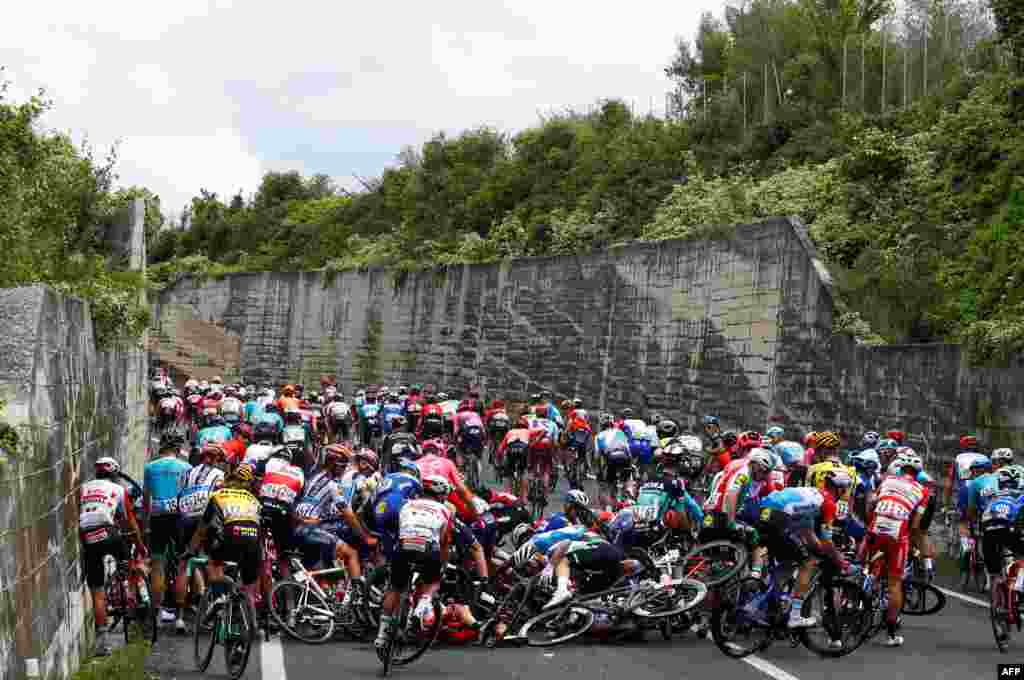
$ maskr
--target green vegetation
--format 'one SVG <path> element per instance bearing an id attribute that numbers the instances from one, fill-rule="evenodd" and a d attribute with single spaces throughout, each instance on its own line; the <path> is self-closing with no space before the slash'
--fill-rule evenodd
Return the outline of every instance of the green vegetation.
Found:
<path id="1" fill-rule="evenodd" d="M 104 237 L 130 199 L 139 196 L 147 197 L 147 220 L 155 234 L 162 222 L 158 199 L 141 188 L 113 190 L 115 153 L 97 162 L 90 147 L 76 148 L 65 134 L 38 132 L 40 118 L 50 106 L 41 93 L 24 103 L 12 103 L 6 99 L 7 85 L 0 72 L 0 233 L 0 252 L 4 253 L 5 266 L 0 269 L 0 288 L 45 283 L 61 292 L 82 297 L 90 302 L 98 346 L 105 348 L 138 338 L 148 322 L 148 310 L 138 297 L 145 284 L 140 274 L 122 271 Z"/>
<path id="2" fill-rule="evenodd" d="M 114 678 L 118 680 L 148 680 L 153 676 L 145 671 L 145 663 L 150 651 L 150 643 L 145 640 L 138 640 L 126 646 L 114 650 L 110 656 L 94 658 L 84 662 L 78 671 L 72 676 L 70 680 L 110 680 Z"/>

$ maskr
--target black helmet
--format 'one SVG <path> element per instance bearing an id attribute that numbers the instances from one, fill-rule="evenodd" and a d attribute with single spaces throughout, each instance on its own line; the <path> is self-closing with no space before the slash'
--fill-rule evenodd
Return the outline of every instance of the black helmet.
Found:
<path id="1" fill-rule="evenodd" d="M 160 440 L 159 448 L 161 452 L 169 449 L 180 450 L 185 444 L 185 438 L 180 432 L 172 431 L 163 434 Z"/>

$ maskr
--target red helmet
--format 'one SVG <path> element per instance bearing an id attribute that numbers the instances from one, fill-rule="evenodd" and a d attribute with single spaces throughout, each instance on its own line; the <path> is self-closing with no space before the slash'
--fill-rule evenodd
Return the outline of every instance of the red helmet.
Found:
<path id="1" fill-rule="evenodd" d="M 379 466 L 378 456 L 375 452 L 368 448 L 364 447 L 357 451 L 355 457 L 357 462 L 361 461 L 366 463 L 376 470 Z"/>
<path id="2" fill-rule="evenodd" d="M 886 437 L 894 440 L 899 443 L 902 443 L 905 439 L 905 433 L 901 431 L 897 430 L 891 430 L 886 432 Z"/>
<path id="3" fill-rule="evenodd" d="M 977 438 L 973 435 L 964 435 L 959 439 L 960 448 L 964 450 L 976 448 L 978 444 Z"/>
<path id="4" fill-rule="evenodd" d="M 812 431 L 812 432 L 807 433 L 803 439 L 803 443 L 805 447 L 814 447 L 816 442 L 817 433 Z"/>
<path id="5" fill-rule="evenodd" d="M 439 456 L 443 456 L 445 453 L 445 445 L 442 440 L 435 438 L 423 442 L 422 449 L 423 455 L 429 455 L 431 454 Z"/>
<path id="6" fill-rule="evenodd" d="M 751 431 L 747 431 L 740 434 L 737 441 L 739 448 L 745 450 L 760 447 L 762 444 L 762 437 L 760 433 Z"/>

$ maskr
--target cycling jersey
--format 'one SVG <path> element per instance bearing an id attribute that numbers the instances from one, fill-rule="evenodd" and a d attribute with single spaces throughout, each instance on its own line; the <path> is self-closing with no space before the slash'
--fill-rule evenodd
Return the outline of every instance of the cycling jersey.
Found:
<path id="1" fill-rule="evenodd" d="M 641 486 L 637 497 L 636 506 L 653 507 L 658 509 L 657 519 L 660 522 L 668 511 L 684 512 L 696 525 L 702 524 L 704 517 L 703 511 L 685 489 L 683 482 L 677 478 L 671 481 L 657 482 L 648 482 Z"/>
<path id="2" fill-rule="evenodd" d="M 335 423 L 347 423 L 351 422 L 351 408 L 348 404 L 338 401 L 327 404 L 324 408 L 324 415 L 331 419 Z"/>
<path id="3" fill-rule="evenodd" d="M 255 400 L 244 403 L 242 414 L 244 421 L 250 424 L 255 424 L 260 416 L 265 412 L 265 406 L 262 402 Z"/>
<path id="4" fill-rule="evenodd" d="M 630 454 L 642 464 L 649 464 L 658 445 L 656 429 L 648 426 L 644 421 L 637 419 L 624 420 L 622 430 L 626 435 L 629 442 Z"/>
<path id="5" fill-rule="evenodd" d="M 998 492 L 991 497 L 980 519 L 982 530 L 986 532 L 1011 527 L 1017 523 L 1017 519 L 1021 516 L 1021 511 L 1024 507 L 1024 494 L 1019 490 L 1007 490 Z"/>
<path id="6" fill-rule="evenodd" d="M 209 499 L 212 494 L 221 484 L 224 478 L 224 473 L 216 467 L 208 464 L 201 464 L 186 472 L 182 490 L 178 495 L 178 505 L 181 516 L 186 519 L 199 518 L 204 514 Z"/>
<path id="7" fill-rule="evenodd" d="M 957 506 L 962 510 L 966 510 L 965 506 L 968 499 L 966 496 L 967 482 L 972 478 L 971 467 L 975 462 L 986 458 L 984 455 L 976 452 L 964 452 L 956 456 L 954 463 L 951 467 L 950 472 L 952 479 L 954 491 L 957 496 Z M 964 508 L 960 505 L 964 502 Z"/>
<path id="8" fill-rule="evenodd" d="M 808 487 L 794 487 L 771 493 L 760 501 L 761 519 L 767 519 L 775 513 L 786 518 L 786 531 L 794 531 L 806 529 L 819 529 L 822 538 L 831 540 L 831 526 L 835 522 L 836 512 L 835 500 L 828 491 L 824 492 Z"/>
<path id="9" fill-rule="evenodd" d="M 177 503 L 178 494 L 184 479 L 184 473 L 191 469 L 190 465 L 174 456 L 164 456 L 147 464 L 144 469 L 144 488 L 149 493 L 150 501 L 149 512 L 151 516 L 172 515 L 176 514 L 178 510 Z"/>
<path id="10" fill-rule="evenodd" d="M 383 432 L 386 434 L 392 433 L 392 423 L 393 419 L 404 415 L 403 409 L 401 405 L 397 403 L 385 403 L 381 409 L 381 416 Z"/>
<path id="11" fill-rule="evenodd" d="M 87 533 L 82 539 L 89 543 L 108 539 L 108 534 L 99 530 L 115 528 L 120 520 L 130 516 L 130 508 L 124 488 L 109 479 L 96 479 L 82 484 L 80 492 L 80 505 L 79 528 L 81 532 L 92 532 L 93 540 L 89 540 Z"/>
<path id="12" fill-rule="evenodd" d="M 564 513 L 556 513 L 546 519 L 542 517 L 534 524 L 535 533 L 539 534 L 564 528 L 570 525 L 569 521 Z"/>
<path id="13" fill-rule="evenodd" d="M 909 541 L 909 529 L 914 516 L 923 514 L 926 508 L 927 490 L 910 476 L 891 475 L 884 480 L 878 490 L 877 495 L 878 500 L 869 522 L 869 531 L 874 534 L 901 541 Z"/>
<path id="14" fill-rule="evenodd" d="M 284 419 L 280 414 L 273 412 L 263 412 L 256 418 L 256 427 L 263 423 L 268 423 L 273 428 L 274 432 L 281 432 L 284 427 Z"/>
<path id="15" fill-rule="evenodd" d="M 268 459 L 277 446 L 270 444 L 266 444 L 256 443 L 250 445 L 246 450 L 243 460 L 244 463 L 253 465 L 257 467 Z"/>
<path id="16" fill-rule="evenodd" d="M 361 421 L 370 425 L 380 425 L 379 416 L 381 413 L 381 406 L 377 403 L 365 403 L 359 407 L 358 411 Z"/>
<path id="17" fill-rule="evenodd" d="M 618 429 L 606 429 L 599 433 L 596 438 L 595 448 L 598 454 L 604 458 L 607 463 L 612 464 L 622 464 L 630 461 L 630 453 L 629 442 L 624 432 Z"/>
<path id="18" fill-rule="evenodd" d="M 252 532 L 246 531 L 240 535 L 254 538 L 260 523 L 260 502 L 252 493 L 245 489 L 231 488 L 222 488 L 212 494 L 203 517 L 203 523 L 215 527 L 229 527 L 237 525 L 241 529 L 252 528 Z"/>
<path id="19" fill-rule="evenodd" d="M 339 482 L 341 492 L 347 503 L 356 511 L 362 508 L 365 502 L 373 497 L 380 477 L 375 473 L 368 476 L 363 474 L 354 466 L 345 471 Z"/>
<path id="20" fill-rule="evenodd" d="M 232 436 L 231 430 L 228 426 L 222 425 L 216 425 L 200 429 L 196 436 L 196 447 L 201 449 L 205 444 L 212 443 L 220 443 L 228 441 Z"/>
<path id="21" fill-rule="evenodd" d="M 457 413 L 454 423 L 455 425 L 455 434 L 463 437 L 468 433 L 475 431 L 475 435 L 471 435 L 479 438 L 481 442 L 484 429 L 483 422 L 479 414 L 474 411 L 462 411 Z"/>
<path id="22" fill-rule="evenodd" d="M 297 519 L 302 522 L 330 522 L 339 518 L 343 510 L 348 506 L 348 502 L 343 493 L 338 480 L 326 471 L 321 471 L 313 476 L 306 484 L 303 493 L 295 507 L 294 514 Z"/>
<path id="23" fill-rule="evenodd" d="M 399 517 L 399 545 L 402 550 L 427 555 L 439 554 L 443 542 L 451 529 L 454 517 L 452 511 L 444 504 L 424 498 L 411 499 L 403 505 Z"/>
<path id="24" fill-rule="evenodd" d="M 781 459 L 783 464 L 788 467 L 794 465 L 799 465 L 803 464 L 804 460 L 805 451 L 803 446 L 796 442 L 790 441 L 783 441 L 774 445 L 772 449 Z"/>
<path id="25" fill-rule="evenodd" d="M 712 481 L 709 496 L 702 507 L 705 513 L 721 513 L 725 515 L 731 520 L 735 520 L 737 511 L 742 507 L 751 494 L 751 478 L 748 461 L 740 459 L 730 462 Z"/>
<path id="26" fill-rule="evenodd" d="M 423 404 L 417 429 L 417 433 L 426 434 L 432 436 L 438 436 L 443 432 L 444 424 L 444 414 L 442 408 L 439 404 Z"/>
<path id="27" fill-rule="evenodd" d="M 290 511 L 293 504 L 302 490 L 304 485 L 305 477 L 302 469 L 281 458 L 271 458 L 262 465 L 262 471 L 258 471 L 258 475 L 262 476 L 262 481 L 258 495 L 265 509 L 286 513 Z"/>
<path id="28" fill-rule="evenodd" d="M 999 475 L 995 472 L 989 472 L 967 482 L 967 494 L 968 500 L 967 507 L 976 511 L 978 516 L 981 516 L 985 511 L 989 501 L 999 490 Z"/>

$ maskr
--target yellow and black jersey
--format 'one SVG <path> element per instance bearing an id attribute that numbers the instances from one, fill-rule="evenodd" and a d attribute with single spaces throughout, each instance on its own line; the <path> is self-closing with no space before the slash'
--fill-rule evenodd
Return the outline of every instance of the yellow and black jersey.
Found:
<path id="1" fill-rule="evenodd" d="M 249 525 L 258 527 L 260 523 L 260 512 L 261 506 L 259 500 L 249 490 L 234 488 L 222 488 L 211 495 L 204 517 L 205 524 L 225 526 L 236 525 Z"/>

